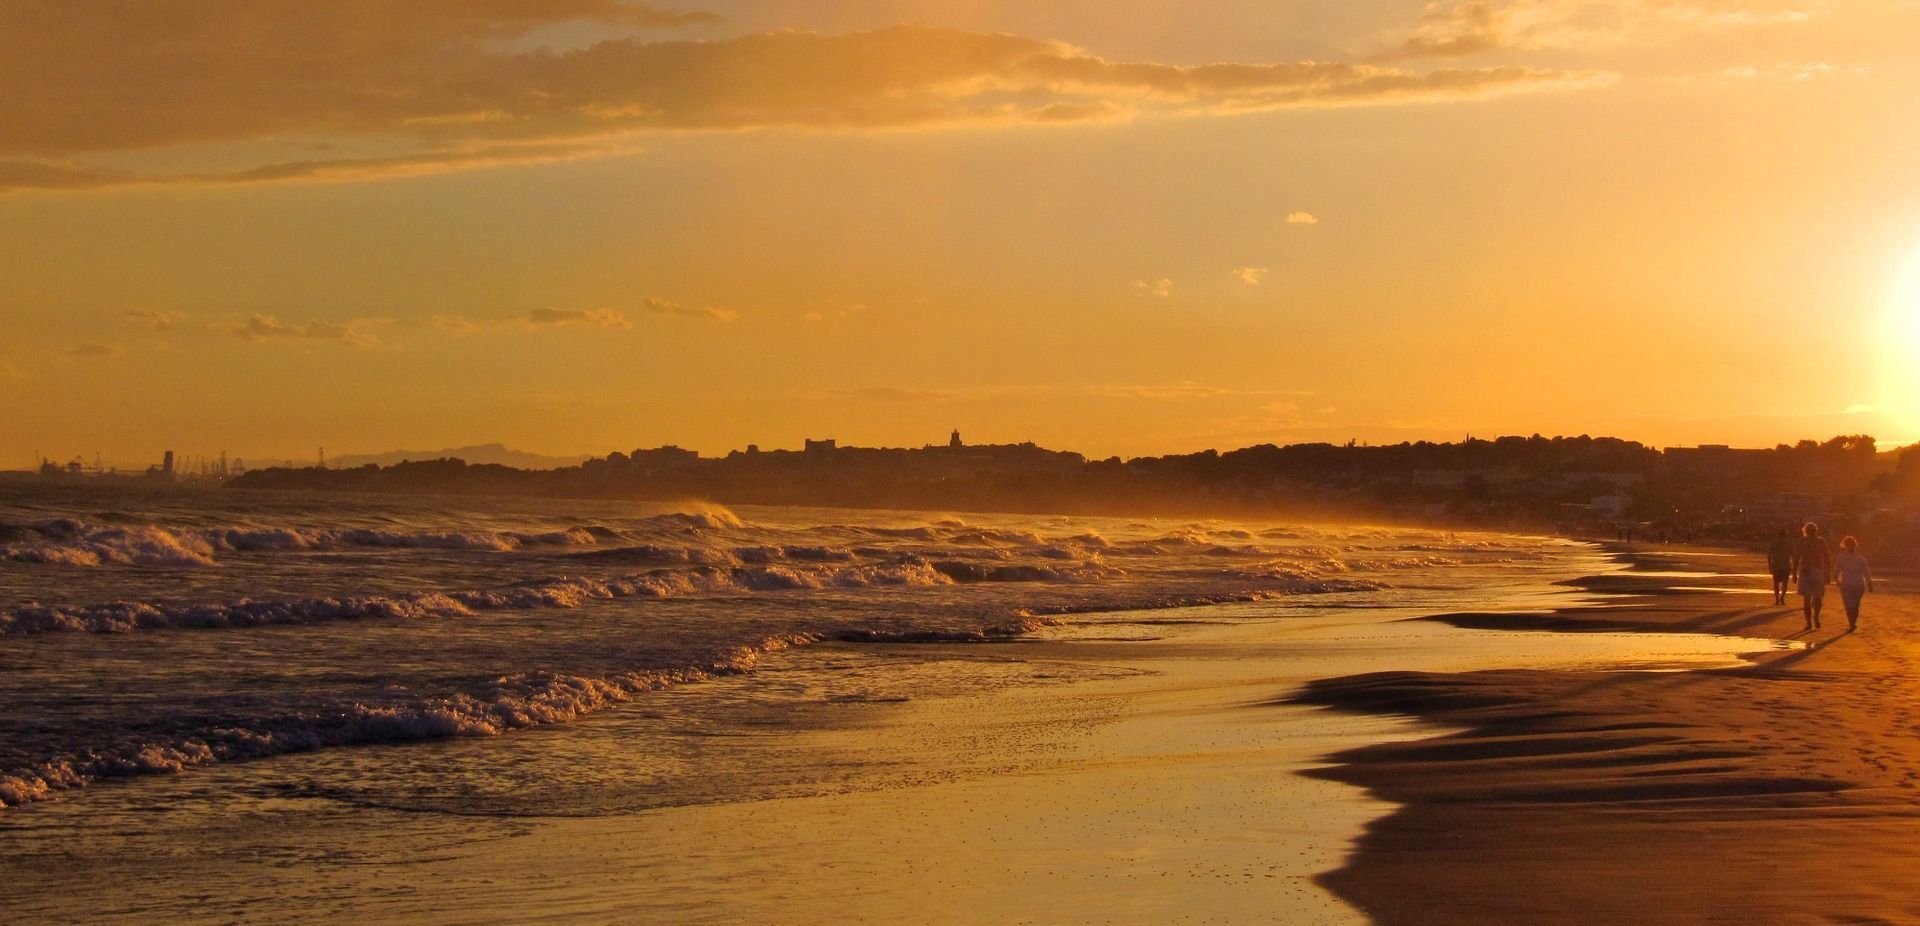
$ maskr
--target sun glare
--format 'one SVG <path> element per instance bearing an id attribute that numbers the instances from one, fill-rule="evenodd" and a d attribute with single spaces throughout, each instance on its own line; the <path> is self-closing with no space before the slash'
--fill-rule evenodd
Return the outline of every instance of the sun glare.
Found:
<path id="1" fill-rule="evenodd" d="M 1898 269 L 1886 306 L 1886 329 L 1888 336 L 1882 346 L 1883 388 L 1882 405 L 1907 436 L 1920 436 L 1920 341 L 1920 247 L 1915 247 Z"/>
<path id="2" fill-rule="evenodd" d="M 1908 324 L 1920 332 L 1920 246 L 1916 246 L 1906 261 L 1896 285 L 1894 298 L 1897 306 L 1905 315 Z"/>

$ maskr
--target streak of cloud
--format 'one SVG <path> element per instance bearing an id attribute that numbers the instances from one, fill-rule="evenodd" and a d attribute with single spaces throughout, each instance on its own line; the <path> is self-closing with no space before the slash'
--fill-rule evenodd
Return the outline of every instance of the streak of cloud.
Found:
<path id="1" fill-rule="evenodd" d="M 247 0 L 219 4 L 158 0 L 113 6 L 111 16 L 74 12 L 65 4 L 28 3 L 0 34 L 0 189 L 68 190 L 145 183 L 222 183 L 361 180 L 632 153 L 634 136 L 644 133 L 765 129 L 860 131 L 927 127 L 1112 122 L 1147 115 L 1205 117 L 1288 108 L 1470 100 L 1511 93 L 1587 86 L 1605 75 L 1513 66 L 1415 71 L 1392 66 L 1315 61 L 1186 65 L 1110 60 L 1066 44 L 1015 35 L 905 25 L 838 35 L 792 30 L 703 41 L 658 41 L 631 32 L 700 21 L 700 14 L 677 14 L 605 0 L 386 3 L 363 0 L 335 3 Z M 143 152 L 193 145 L 215 150 L 223 169 L 133 171 Z M 584 20 L 617 36 L 584 48 L 536 47 L 542 28 Z M 288 146 L 320 139 L 341 154 L 322 160 L 287 160 Z M 119 161 L 112 168 L 88 162 L 106 156 Z"/>
<path id="2" fill-rule="evenodd" d="M 539 327 L 565 325 L 576 325 L 616 329 L 628 329 L 634 326 L 624 313 L 614 309 L 566 310 L 546 308 L 529 311 L 523 318 L 528 324 Z"/>
<path id="3" fill-rule="evenodd" d="M 738 319 L 738 314 L 731 309 L 709 306 L 689 306 L 663 299 L 648 297 L 644 303 L 646 309 L 652 313 L 704 319 L 721 322 L 730 322 Z"/>
<path id="4" fill-rule="evenodd" d="M 165 333 L 173 330 L 177 322 L 185 318 L 181 313 L 144 309 L 129 309 L 122 312 L 122 316 L 157 333 Z"/>
<path id="5" fill-rule="evenodd" d="M 828 395 L 842 399 L 856 399 L 902 403 L 943 402 L 963 398 L 962 392 L 928 389 L 893 387 L 863 387 L 865 388 L 831 390 Z"/>
<path id="6" fill-rule="evenodd" d="M 362 329 L 371 322 L 364 320 L 354 320 L 343 324 L 324 321 L 312 321 L 295 324 L 283 323 L 274 316 L 254 313 L 246 322 L 229 327 L 230 333 L 242 340 L 257 342 L 284 340 L 298 340 L 328 342 L 351 346 L 365 347 L 375 345 L 378 341 Z"/>
<path id="7" fill-rule="evenodd" d="M 1457 0 L 1429 3 L 1422 17 L 1404 32 L 1384 58 L 1463 58 L 1501 50 L 1559 49 L 1624 43 L 1658 31 L 1693 31 L 1803 23 L 1826 11 L 1831 0 L 1573 0 Z"/>

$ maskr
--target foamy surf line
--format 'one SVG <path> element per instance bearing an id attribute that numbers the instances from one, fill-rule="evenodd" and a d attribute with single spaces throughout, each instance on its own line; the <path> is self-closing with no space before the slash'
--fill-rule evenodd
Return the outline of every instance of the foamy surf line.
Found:
<path id="1" fill-rule="evenodd" d="M 0 807 L 18 806 L 108 778 L 183 772 L 198 766 L 334 747 L 498 735 L 524 728 L 569 722 L 668 686 L 750 671 L 764 654 L 816 642 L 815 635 L 797 634 L 771 637 L 704 665 L 665 670 L 631 672 L 596 678 L 559 674 L 525 674 L 499 678 L 482 689 L 415 704 L 373 705 L 355 703 L 337 712 L 305 714 L 218 727 L 188 736 L 102 748 L 48 760 L 36 767 L 0 774 Z"/>
<path id="2" fill-rule="evenodd" d="M 1040 628 L 1058 626 L 1065 615 L 1166 609 L 1272 600 L 1283 593 L 1251 592 L 1135 599 L 1039 612 L 1022 609 L 1001 623 L 965 630 L 848 626 L 822 632 L 779 634 L 736 649 L 725 658 L 694 666 L 626 672 L 600 677 L 555 673 L 526 673 L 499 678 L 476 690 L 410 704 L 349 704 L 339 710 L 236 722 L 177 737 L 91 748 L 0 774 L 0 808 L 44 800 L 104 779 L 185 772 L 200 766 L 330 748 L 499 735 L 536 726 L 567 723 L 672 685 L 752 672 L 763 655 L 826 640 L 857 644 L 976 644 L 1018 639 Z M 384 606 L 337 613 L 390 616 Z"/>
<path id="3" fill-rule="evenodd" d="M 1357 557 L 1377 569 L 1420 568 L 1456 564 L 1458 559 L 1431 554 L 1462 548 L 1416 544 L 1373 547 L 1362 544 L 1273 546 L 1257 542 L 1288 536 L 1288 532 L 1180 528 L 1150 539 L 1113 541 L 1091 530 L 1052 538 L 1033 531 L 970 526 L 956 520 L 905 529 L 851 524 L 813 528 L 845 537 L 849 545 L 723 543 L 724 537 L 750 535 L 755 528 L 722 508 L 697 512 L 652 515 L 618 525 L 598 523 L 523 529 L 498 529 L 475 526 L 453 529 L 281 526 L 254 523 L 201 527 L 148 523 L 106 523 L 66 517 L 0 524 L 0 561 L 68 567 L 213 567 L 229 555 L 364 550 L 487 554 L 578 547 L 597 547 L 573 554 L 588 559 L 669 561 L 718 565 L 793 560 L 841 561 L 884 554 L 885 548 L 859 545 L 862 539 L 879 542 L 922 541 L 947 545 L 922 551 L 930 555 L 989 558 L 1022 555 L 1045 559 L 1085 559 L 1095 557 L 1157 557 L 1183 553 L 1213 557 L 1285 559 L 1348 568 Z M 692 535 L 703 542 L 692 547 L 663 543 L 666 537 Z"/>
<path id="4" fill-rule="evenodd" d="M 0 722 L 0 805 L 37 801 L 100 779 L 173 772 L 285 753 L 454 737 L 479 737 L 571 721 L 669 685 L 750 671 L 764 652 L 825 640 L 901 644 L 1013 642 L 1067 614 L 1169 608 L 1345 593 L 1332 604 L 1361 607 L 1392 581 L 1410 590 L 1465 566 L 1487 566 L 1542 554 L 1520 538 L 1437 541 L 1430 533 L 1351 529 L 1264 531 L 1058 518 L 978 525 L 889 513 L 868 526 L 809 511 L 769 510 L 748 522 L 711 512 L 661 515 L 599 506 L 409 508 L 330 500 L 208 510 L 131 503 L 51 521 L 10 514 L 0 526 L 0 577 L 19 596 L 0 606 L 0 641 L 39 634 L 110 635 L 139 631 L 132 640 L 15 641 L 0 657 L 59 654 L 42 689 L 24 675 L 0 675 L 0 687 L 29 708 Z M 218 631 L 366 621 L 370 626 L 226 640 Z M 91 672 L 123 670 L 127 698 L 95 705 Z M 32 551 L 57 548 L 96 556 L 103 567 L 75 569 Z M 419 649 L 424 658 L 389 665 L 389 646 Z M 175 579 L 172 561 L 220 571 Z M 270 658 L 234 660 L 232 646 L 259 647 Z M 380 589 L 354 593 L 367 573 L 380 576 Z M 582 609 L 578 619 L 554 620 L 542 611 Z M 308 551 L 371 550 L 309 557 Z"/>
<path id="5" fill-rule="evenodd" d="M 352 549 L 463 551 L 509 553 L 527 548 L 582 546 L 628 541 L 647 529 L 713 530 L 745 526 L 729 512 L 656 515 L 625 531 L 604 525 L 587 525 L 538 530 L 409 530 L 385 528 L 332 528 L 243 525 L 200 528 L 152 524 L 101 524 L 73 518 L 56 518 L 20 524 L 0 524 L 0 560 L 67 566 L 214 566 L 223 555 L 236 553 L 301 552 Z"/>
<path id="6" fill-rule="evenodd" d="M 95 605 L 28 605 L 0 613 L 0 636 L 37 633 L 123 633 L 144 630 L 191 629 L 236 629 L 364 620 L 417 621 L 469 617 L 484 611 L 575 609 L 595 600 L 662 599 L 697 595 L 758 593 L 801 590 L 947 586 L 981 583 L 1039 583 L 1090 582 L 1124 576 L 1125 572 L 1098 562 L 1052 565 L 1019 564 L 987 566 L 963 562 L 908 561 L 887 565 L 856 565 L 809 569 L 782 567 L 701 567 L 683 570 L 662 570 L 611 577 L 562 577 L 524 581 L 496 589 L 202 604 L 164 604 L 124 601 Z M 1385 583 L 1320 575 L 1296 569 L 1269 569 L 1221 575 L 1266 586 L 1239 595 L 1304 595 L 1379 590 Z M 1168 599 L 1188 603 L 1209 603 L 1234 599 L 1221 595 L 1185 595 Z M 1108 610 L 1115 605 L 1100 602 L 1071 610 Z"/>
<path id="7" fill-rule="evenodd" d="M 900 922 L 925 909 L 924 890 L 948 890 L 944 909 L 980 910 L 1000 886 L 1042 857 L 1048 890 L 1021 893 L 1006 915 L 1068 921 L 1090 909 L 1133 909 L 1111 876 L 1120 869 L 1154 876 L 1132 879 L 1140 898 L 1237 896 L 1248 900 L 1239 919 L 1329 920 L 1278 913 L 1276 907 L 1314 892 L 1313 876 L 1338 867 L 1351 840 L 1391 807 L 1358 806 L 1349 791 L 1324 794 L 1333 784 L 1287 774 L 1295 764 L 1312 764 L 1320 733 L 1382 743 L 1408 734 L 1400 724 L 1364 729 L 1324 711 L 1302 712 L 1307 728 L 1245 723 L 1246 712 L 1274 690 L 1271 662 L 1250 652 L 1212 659 L 1190 646 L 1141 647 L 1138 656 L 1183 669 L 1135 674 L 1139 723 L 1119 722 L 1085 733 L 1083 710 L 1050 708 L 1078 695 L 1021 686 L 969 692 L 956 701 L 915 697 L 887 726 L 897 731 L 905 714 L 934 727 L 950 725 L 959 714 L 1018 728 L 1017 743 L 1032 744 L 1036 718 L 1073 717 L 1054 728 L 1091 758 L 1009 774 L 958 775 L 924 792 L 852 787 L 821 798 L 782 804 L 782 827 L 755 826 L 765 806 L 724 800 L 673 807 L 642 819 L 603 809 L 557 815 L 513 805 L 506 815 L 543 818 L 531 827 L 533 838 L 479 858 L 475 868 L 556 871 L 569 892 L 602 885 L 636 919 L 663 918 L 697 903 L 716 920 L 827 922 L 861 917 L 827 879 L 751 879 L 714 876 L 730 859 L 761 873 L 791 858 L 796 870 L 856 869 L 868 872 L 875 889 L 902 898 Z M 552 900 L 517 883 L 467 894 L 474 880 L 448 877 L 463 886 L 398 909 L 485 909 L 502 923 L 529 918 Z M 342 814 L 368 807 L 467 813 L 432 801 L 385 800 L 383 790 L 307 788 L 301 794 L 350 805 Z M 1315 808 L 1306 826 L 1274 827 L 1247 840 L 1242 825 L 1250 808 L 1270 808 L 1284 786 L 1286 807 Z M 965 859 L 961 874 L 930 886 L 923 873 L 885 858 L 925 858 L 930 850 Z M 925 827 L 926 814 L 900 814 L 901 801 L 956 809 L 955 826 Z M 636 886 L 630 876 L 637 864 L 658 864 L 660 879 Z M 1009 823 L 981 832 L 977 806 L 1009 810 L 984 816 Z M 1113 665 L 1111 649 L 1081 654 L 1088 664 Z M 1305 672 L 1319 671 L 1319 653 L 1296 653 Z M 980 754 L 979 737 L 964 738 L 964 759 Z M 1109 687 L 1091 695 L 1105 705 L 1120 701 Z M 879 750 L 916 741 L 909 738 L 877 742 Z M 1188 692 L 1171 710 L 1165 691 Z M 1238 871 L 1266 872 L 1266 877 L 1220 877 Z M 1077 658 L 1064 646 L 1046 658 Z M 1208 865 L 1181 849 L 1204 849 Z M 690 857 L 700 864 L 679 868 L 671 860 Z M 731 902 L 745 893 L 761 904 Z M 931 768 L 955 768 L 937 756 Z M 900 850 L 874 854 L 875 844 Z"/>
<path id="8" fill-rule="evenodd" d="M 777 567 L 757 568 L 666 570 L 606 578 L 562 577 L 524 582 L 489 590 L 414 593 L 388 596 L 321 597 L 291 601 L 242 601 L 224 604 L 172 605 L 128 601 L 88 606 L 27 606 L 0 614 L 0 635 L 42 632 L 112 633 L 151 629 L 195 628 L 199 629 L 240 628 L 370 619 L 415 620 L 457 618 L 483 611 L 577 608 L 593 600 L 677 597 L 702 593 L 890 585 L 939 584 L 952 581 L 928 566 L 900 566 L 801 571 Z"/>
<path id="9" fill-rule="evenodd" d="M 476 690 L 414 703 L 372 705 L 356 702 L 336 711 L 314 712 L 226 724 L 189 735 L 87 749 L 0 774 L 0 809 L 39 801 L 107 779 L 185 772 L 200 766 L 333 748 L 501 735 L 530 727 L 567 723 L 673 685 L 752 672 L 764 655 L 828 640 L 858 644 L 974 644 L 1013 639 L 1059 623 L 1058 617 L 1022 612 L 1009 621 L 973 630 L 885 629 L 855 626 L 822 633 L 779 634 L 736 649 L 724 658 L 696 666 L 628 672 L 599 677 L 554 673 L 526 673 L 499 678 Z M 1176 608 L 1224 602 L 1260 600 L 1254 596 L 1201 596 L 1190 599 L 1127 603 L 1128 610 L 1150 607 Z"/>

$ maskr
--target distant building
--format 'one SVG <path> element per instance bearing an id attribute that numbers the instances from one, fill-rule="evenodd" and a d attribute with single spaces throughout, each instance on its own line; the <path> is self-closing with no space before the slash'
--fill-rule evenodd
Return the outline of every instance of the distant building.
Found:
<path id="1" fill-rule="evenodd" d="M 820 440 L 808 439 L 804 440 L 804 452 L 808 454 L 819 454 L 831 452 L 837 449 L 837 440 L 829 438 Z"/>
<path id="2" fill-rule="evenodd" d="M 964 446 L 960 432 L 955 428 L 951 434 L 949 446 L 954 449 L 959 449 Z"/>
<path id="3" fill-rule="evenodd" d="M 616 451 L 611 453 L 603 460 L 589 460 L 582 463 L 583 470 L 590 473 L 597 473 L 606 478 L 615 478 L 617 474 L 642 475 L 675 469 L 699 463 L 698 452 L 671 445 L 665 446 L 650 449 L 640 448 L 627 453 Z"/>
<path id="4" fill-rule="evenodd" d="M 150 465 L 144 474 L 145 478 L 152 480 L 170 482 L 175 479 L 175 452 L 170 450 L 164 453 L 162 462 L 158 465 Z"/>

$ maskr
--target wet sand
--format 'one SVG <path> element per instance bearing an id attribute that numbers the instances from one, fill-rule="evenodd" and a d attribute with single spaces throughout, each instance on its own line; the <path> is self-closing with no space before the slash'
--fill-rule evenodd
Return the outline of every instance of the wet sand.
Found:
<path id="1" fill-rule="evenodd" d="M 1895 923 L 1920 919 L 1920 599 L 1894 577 L 1866 599 L 1860 632 L 1849 634 L 1836 592 L 1829 592 L 1823 630 L 1805 635 L 1797 596 L 1774 606 L 1761 577 L 1715 578 L 1698 575 L 1752 567 L 1748 560 L 1674 551 L 1641 557 L 1639 572 L 1590 584 L 1641 596 L 1535 619 L 1459 614 L 1441 619 L 1460 626 L 1544 626 L 1565 631 L 1638 628 L 1766 636 L 1810 642 L 1805 651 L 1767 656 L 1750 667 L 1671 674 L 1490 672 L 1455 675 L 1397 672 L 1317 682 L 1300 700 L 1358 712 L 1416 717 L 1464 729 L 1441 738 L 1364 747 L 1338 756 L 1339 765 L 1315 773 L 1360 786 L 1402 808 L 1370 824 L 1350 862 L 1321 881 L 1381 923 Z"/>
<path id="2" fill-rule="evenodd" d="M 1649 903 L 1676 920 L 1747 919 L 1738 905 L 1658 899 L 1644 873 L 1686 856 L 1729 869 L 1780 840 L 1733 828 L 1753 813 L 1700 806 L 1704 792 L 1768 807 L 1835 806 L 1837 785 L 1803 755 L 1804 770 L 1767 775 L 1741 764 L 1776 743 L 1732 727 L 1723 744 L 1665 714 L 1677 709 L 1772 718 L 1765 701 L 1718 707 L 1694 694 L 1752 672 L 1634 672 L 1743 665 L 1766 641 L 1670 632 L 1764 633 L 1773 621 L 1733 594 L 1681 593 L 1552 613 L 1567 594 L 1534 587 L 1500 596 L 1505 613 L 1417 621 L 1418 613 L 1273 603 L 1083 616 L 1061 629 L 1003 645 L 810 646 L 762 667 L 816 683 L 885 660 L 888 671 L 806 695 L 783 710 L 701 730 L 701 739 L 752 744 L 707 769 L 735 798 L 566 818 L 513 815 L 466 818 L 422 808 L 359 806 L 297 793 L 238 808 L 226 799 L 199 815 L 127 812 L 134 827 L 78 867 L 56 834 L 43 855 L 15 855 L 16 886 L 0 907 L 25 922 L 254 922 L 1307 923 L 1544 921 L 1541 908 L 1605 923 Z M 251 774 L 244 763 L 35 809 L 35 827 L 87 826 L 107 798 L 164 806 L 194 792 L 234 794 L 218 777 Z M 1609 577 L 1589 583 L 1613 591 L 1716 582 L 1699 576 Z M 484 761 L 483 745 L 456 741 L 410 750 L 443 762 Z M 633 736 L 616 716 L 574 724 L 560 738 Z M 674 689 L 660 698 L 712 699 L 745 679 Z M 1343 676 L 1310 692 L 1341 711 L 1284 699 L 1305 682 Z M 1825 655 L 1784 654 L 1759 671 L 1785 673 Z M 286 756 L 275 775 L 294 778 L 316 757 Z M 749 798 L 737 781 L 759 766 L 769 783 Z M 958 676 L 1001 681 L 953 696 Z M 1902 822 L 1872 817 L 1892 840 Z M 1825 839 L 1857 836 L 1835 820 Z M 1586 830 L 1554 812 L 1581 811 Z M 121 885 L 105 903 L 100 883 Z"/>

